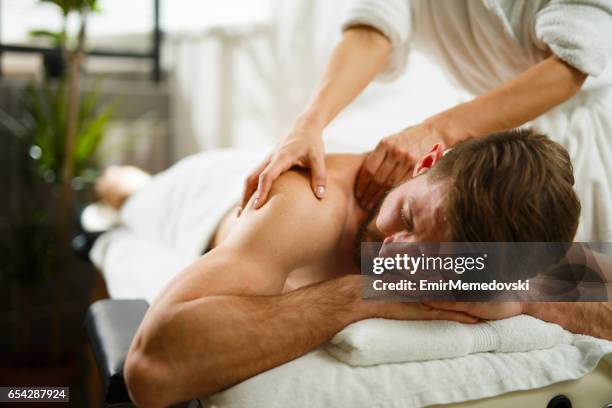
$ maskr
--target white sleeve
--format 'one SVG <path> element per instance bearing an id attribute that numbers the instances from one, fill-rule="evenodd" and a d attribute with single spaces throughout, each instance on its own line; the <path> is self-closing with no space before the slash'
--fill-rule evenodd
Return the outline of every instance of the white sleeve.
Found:
<path id="1" fill-rule="evenodd" d="M 375 28 L 384 34 L 390 40 L 392 49 L 388 63 L 378 76 L 378 80 L 389 81 L 398 77 L 405 69 L 409 47 L 412 26 L 411 19 L 410 0 L 354 0 L 342 28 L 344 30 L 356 25 L 366 25 Z"/>
<path id="2" fill-rule="evenodd" d="M 612 0 L 552 0 L 537 13 L 535 20 L 535 40 L 539 46 L 546 45 L 557 57 L 586 74 L 596 76 L 603 72 L 609 63 L 612 56 Z"/>

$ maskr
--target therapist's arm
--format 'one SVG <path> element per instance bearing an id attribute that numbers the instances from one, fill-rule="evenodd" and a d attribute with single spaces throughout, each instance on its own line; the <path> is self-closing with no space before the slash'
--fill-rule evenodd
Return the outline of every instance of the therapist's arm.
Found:
<path id="1" fill-rule="evenodd" d="M 321 130 L 368 85 L 387 62 L 391 48 L 389 39 L 375 29 L 367 26 L 357 26 L 348 29 L 344 32 L 341 40 L 334 50 L 318 86 L 304 112 L 299 116 L 298 121 L 303 121 L 317 125 Z"/>
<path id="2" fill-rule="evenodd" d="M 517 127 L 539 116 L 565 101 L 577 93 L 588 76 L 554 56 L 551 56 L 508 81 L 488 92 L 468 102 L 431 117 L 424 122 L 435 129 L 446 138 L 447 145 L 451 145 L 460 140 L 470 137 L 482 136 L 491 133 Z"/>
<path id="3" fill-rule="evenodd" d="M 552 55 L 508 81 L 468 102 L 456 106 L 433 116 L 419 124 L 382 139 L 373 152 L 368 155 L 363 165 L 356 184 L 356 197 L 364 208 L 371 208 L 387 190 L 411 174 L 411 169 L 418 158 L 424 156 L 437 142 L 442 142 L 449 147 L 466 138 L 483 136 L 493 133 L 518 127 L 546 112 L 570 98 L 579 91 L 588 76 Z"/>
<path id="4" fill-rule="evenodd" d="M 324 198 L 326 185 L 326 172 L 324 160 L 324 147 L 322 139 L 323 130 L 341 110 L 345 107 L 366 87 L 383 67 L 389 58 L 391 47 L 390 41 L 376 29 L 365 26 L 358 26 L 347 29 L 344 33 L 341 40 L 334 50 L 316 89 L 310 101 L 301 114 L 297 117 L 289 131 L 270 157 L 263 162 L 247 177 L 241 205 L 243 209 L 254 192 L 257 198 L 255 208 L 261 207 L 266 201 L 273 182 L 278 176 L 293 166 L 309 167 L 311 171 L 311 188 L 317 198 Z"/>

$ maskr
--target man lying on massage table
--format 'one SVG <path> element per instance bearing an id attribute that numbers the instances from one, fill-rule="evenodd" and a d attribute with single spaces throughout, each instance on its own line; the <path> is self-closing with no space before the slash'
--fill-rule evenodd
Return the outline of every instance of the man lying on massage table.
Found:
<path id="1" fill-rule="evenodd" d="M 354 252 L 362 241 L 438 242 L 443 241 L 532 241 L 571 242 L 577 227 L 580 205 L 572 187 L 574 181 L 569 156 L 561 146 L 531 131 L 521 130 L 463 142 L 443 157 L 444 146 L 437 145 L 415 165 L 414 177 L 392 190 L 377 209 L 369 214 L 361 209 L 353 196 L 354 182 L 364 156 L 353 155 L 328 155 L 326 161 L 329 182 L 325 200 L 317 200 L 310 191 L 309 176 L 298 170 L 288 172 L 275 181 L 268 204 L 255 211 L 250 203 L 238 218 L 233 211 L 220 223 L 209 252 L 174 277 L 149 308 L 127 355 L 124 374 L 132 400 L 139 406 L 163 406 L 213 393 L 300 356 L 321 345 L 350 323 L 372 317 L 408 320 L 441 319 L 470 323 L 480 318 L 496 319 L 524 313 L 559 324 L 572 331 L 612 339 L 612 328 L 608 325 L 610 308 L 608 304 L 552 304 L 542 308 L 537 304 L 510 303 L 480 304 L 464 311 L 445 310 L 416 303 L 372 302 L 361 300 L 361 282 Z M 117 182 L 116 174 L 101 178 L 100 193 L 118 206 L 132 191 Z"/>

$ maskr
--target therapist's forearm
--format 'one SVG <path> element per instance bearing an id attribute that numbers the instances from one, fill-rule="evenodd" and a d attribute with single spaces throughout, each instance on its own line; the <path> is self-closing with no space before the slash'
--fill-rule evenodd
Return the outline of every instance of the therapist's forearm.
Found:
<path id="1" fill-rule="evenodd" d="M 574 303 L 564 302 L 535 302 L 525 304 L 525 314 L 550 322 L 555 323 L 574 333 L 590 335 L 596 337 L 612 340 L 612 303 L 600 302 L 578 302 Z"/>
<path id="2" fill-rule="evenodd" d="M 322 129 L 367 86 L 387 62 L 390 52 L 390 42 L 383 34 L 372 28 L 364 26 L 357 26 L 345 31 L 340 42 L 335 48 L 318 86 L 306 108 L 298 117 L 298 124 L 313 125 Z"/>
<path id="3" fill-rule="evenodd" d="M 443 136 L 447 144 L 451 145 L 466 138 L 482 136 L 491 133 L 518 127 L 548 111 L 571 97 L 578 92 L 587 76 L 554 56 L 551 56 L 510 80 L 488 92 L 466 103 L 460 105 L 429 118 L 425 122 Z"/>

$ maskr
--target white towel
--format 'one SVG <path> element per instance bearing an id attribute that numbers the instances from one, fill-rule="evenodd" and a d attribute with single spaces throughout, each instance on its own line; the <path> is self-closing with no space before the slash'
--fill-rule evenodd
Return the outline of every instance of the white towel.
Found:
<path id="1" fill-rule="evenodd" d="M 321 349 L 317 350 L 246 380 L 235 386 L 201 401 L 206 408 L 334 408 L 339 407 L 415 408 L 439 404 L 445 404 L 490 397 L 510 392 L 544 387 L 550 384 L 582 377 L 595 368 L 602 356 L 612 352 L 612 343 L 591 337 L 576 335 L 572 344 L 561 344 L 548 349 L 511 353 L 479 353 L 457 358 L 356 367 L 340 362 Z M 507 407 L 512 403 L 505 400 Z M 487 405 L 481 401 L 479 405 Z"/>
<path id="2" fill-rule="evenodd" d="M 448 321 L 404 321 L 381 319 L 368 319 L 352 324 L 336 335 L 326 347 L 327 352 L 337 359 L 353 366 L 367 366 L 379 364 L 431 360 L 460 357 L 475 353 L 491 351 L 498 352 L 516 352 L 545 349 L 561 344 L 571 344 L 573 335 L 556 324 L 547 323 L 526 315 L 514 317 L 496 321 L 489 321 L 476 324 L 466 324 Z"/>

